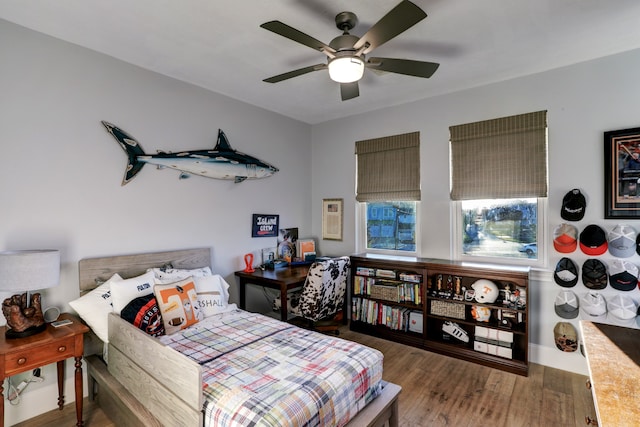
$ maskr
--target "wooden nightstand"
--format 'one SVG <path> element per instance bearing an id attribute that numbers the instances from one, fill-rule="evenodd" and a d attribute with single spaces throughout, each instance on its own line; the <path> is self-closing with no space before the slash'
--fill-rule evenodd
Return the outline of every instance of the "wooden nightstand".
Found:
<path id="1" fill-rule="evenodd" d="M 67 314 L 62 314 L 58 320 L 66 319 L 73 320 L 72 324 L 56 328 L 47 324 L 47 330 L 27 338 L 5 339 L 6 327 L 0 327 L 0 395 L 2 395 L 2 403 L 0 407 L 0 426 L 4 426 L 4 395 L 3 382 L 5 378 L 56 362 L 57 366 L 58 386 L 58 405 L 61 410 L 64 404 L 63 390 L 64 386 L 64 368 L 65 360 L 71 357 L 75 358 L 75 397 L 77 420 L 77 426 L 83 426 L 82 413 L 83 391 L 82 366 L 83 346 L 83 334 L 89 331 L 88 327 L 80 322 L 77 317 Z"/>

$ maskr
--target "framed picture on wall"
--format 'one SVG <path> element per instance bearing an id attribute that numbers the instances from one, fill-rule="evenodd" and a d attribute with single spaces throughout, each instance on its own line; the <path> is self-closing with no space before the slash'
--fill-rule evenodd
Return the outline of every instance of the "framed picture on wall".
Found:
<path id="1" fill-rule="evenodd" d="M 640 219 L 640 127 L 629 129 L 604 132 L 605 210 L 605 219 Z"/>
<path id="2" fill-rule="evenodd" d="M 343 238 L 343 199 L 323 199 L 322 208 L 322 238 L 325 240 L 337 240 L 341 241 Z"/>

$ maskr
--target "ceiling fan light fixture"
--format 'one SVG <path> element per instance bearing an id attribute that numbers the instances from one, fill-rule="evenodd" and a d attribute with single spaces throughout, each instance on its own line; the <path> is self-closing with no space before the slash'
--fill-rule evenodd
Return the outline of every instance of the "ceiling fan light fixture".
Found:
<path id="1" fill-rule="evenodd" d="M 360 80 L 363 75 L 365 66 L 364 61 L 359 57 L 351 56 L 334 57 L 329 63 L 328 66 L 330 78 L 334 81 L 340 83 L 351 83 Z"/>

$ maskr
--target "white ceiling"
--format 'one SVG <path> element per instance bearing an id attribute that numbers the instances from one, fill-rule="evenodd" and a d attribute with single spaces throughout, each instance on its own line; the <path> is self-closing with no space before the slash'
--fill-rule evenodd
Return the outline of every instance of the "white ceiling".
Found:
<path id="1" fill-rule="evenodd" d="M 357 14 L 360 24 L 350 33 L 360 36 L 397 4 L 398 0 L 98 0 L 0 0 L 0 18 L 148 69 L 311 124 L 547 70 L 625 51 L 640 48 L 640 0 L 414 0 L 428 15 L 426 19 L 373 51 L 374 56 L 410 59 L 441 63 L 440 67 L 430 79 L 367 71 L 360 85 L 360 97 L 344 102 L 340 100 L 339 85 L 330 80 L 326 71 L 318 71 L 274 84 L 264 83 L 262 79 L 295 69 L 325 61 L 326 57 L 321 53 L 263 29 L 259 25 L 270 20 L 279 20 L 327 44 L 341 33 L 335 26 L 334 16 L 348 10 Z"/>

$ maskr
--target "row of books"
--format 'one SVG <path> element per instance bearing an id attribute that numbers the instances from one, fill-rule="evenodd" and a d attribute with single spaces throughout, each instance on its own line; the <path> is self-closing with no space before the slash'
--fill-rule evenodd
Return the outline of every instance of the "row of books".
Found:
<path id="1" fill-rule="evenodd" d="M 418 283 L 422 283 L 422 275 L 408 272 L 403 272 L 397 273 L 393 270 L 372 268 L 368 267 L 358 266 L 356 269 L 356 275 L 358 276 L 375 277 L 391 279 L 398 279 L 404 281 Z"/>
<path id="2" fill-rule="evenodd" d="M 405 303 L 412 303 L 417 305 L 421 305 L 423 301 L 423 288 L 422 283 L 402 282 L 403 283 L 386 281 L 371 277 L 356 276 L 354 279 L 354 286 L 353 291 L 354 295 L 365 295 L 384 300 Z"/>
<path id="3" fill-rule="evenodd" d="M 410 329 L 410 315 L 414 310 L 406 308 L 384 304 L 380 302 L 364 298 L 357 297 L 352 299 L 352 320 L 364 322 L 373 325 L 381 325 L 389 327 L 391 329 L 406 332 Z"/>

